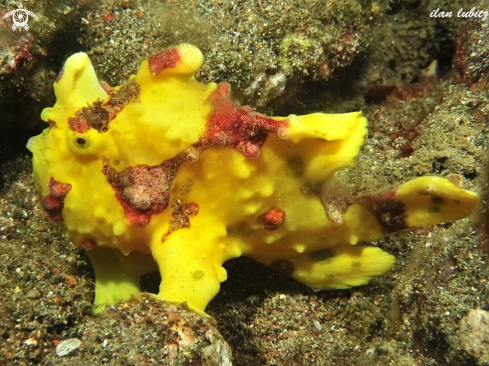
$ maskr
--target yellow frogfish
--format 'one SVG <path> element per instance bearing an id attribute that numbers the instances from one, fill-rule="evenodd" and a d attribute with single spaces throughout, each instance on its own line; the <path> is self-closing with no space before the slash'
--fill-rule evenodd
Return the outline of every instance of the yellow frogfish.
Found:
<path id="1" fill-rule="evenodd" d="M 229 259 L 245 255 L 315 289 L 342 289 L 365 284 L 388 271 L 396 263 L 393 256 L 379 248 L 365 243 L 380 240 L 387 232 L 457 220 L 470 214 L 479 200 L 477 194 L 457 187 L 446 179 L 432 176 L 419 177 L 379 196 L 343 198 L 325 188 L 336 171 L 353 165 L 367 132 L 367 121 L 361 112 L 338 114 L 314 113 L 300 116 L 270 117 L 253 112 L 250 107 L 237 105 L 231 100 L 229 84 L 201 83 L 194 76 L 203 62 L 202 52 L 192 45 L 183 44 L 159 52 L 145 60 L 126 84 L 114 88 L 98 80 L 87 54 L 78 53 L 69 57 L 54 84 L 56 104 L 42 111 L 41 118 L 50 125 L 41 134 L 30 139 L 27 146 L 33 154 L 33 177 L 44 207 L 50 218 L 62 225 L 68 237 L 77 245 L 87 250 L 96 276 L 95 309 L 124 300 L 141 291 L 140 280 L 143 275 L 158 270 L 162 276 L 157 298 L 172 302 L 186 302 L 190 308 L 203 312 L 228 276 L 222 264 Z"/>

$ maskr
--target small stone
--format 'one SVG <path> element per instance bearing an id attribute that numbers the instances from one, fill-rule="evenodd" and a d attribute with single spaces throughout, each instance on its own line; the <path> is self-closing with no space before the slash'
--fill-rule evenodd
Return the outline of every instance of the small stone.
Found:
<path id="1" fill-rule="evenodd" d="M 30 299 L 37 299 L 41 298 L 42 294 L 41 293 L 38 289 L 35 288 L 27 292 L 26 296 Z"/>
<path id="2" fill-rule="evenodd" d="M 16 274 L 19 279 L 23 278 L 25 274 L 22 270 L 21 268 L 16 268 L 15 272 Z"/>
<path id="3" fill-rule="evenodd" d="M 56 353 L 58 357 L 62 357 L 68 355 L 81 346 L 82 342 L 77 338 L 70 338 L 58 344 L 56 348 Z"/>
<path id="4" fill-rule="evenodd" d="M 322 329 L 322 327 L 319 321 L 315 320 L 313 320 L 313 323 L 315 327 L 318 331 L 321 331 Z"/>
<path id="5" fill-rule="evenodd" d="M 465 351 L 477 359 L 480 365 L 484 365 L 489 364 L 489 312 L 481 309 L 472 309 L 460 322 L 459 336 L 461 340 L 461 344 Z"/>
<path id="6" fill-rule="evenodd" d="M 27 339 L 24 343 L 24 345 L 29 346 L 37 346 L 38 342 L 35 338 L 31 338 Z"/>

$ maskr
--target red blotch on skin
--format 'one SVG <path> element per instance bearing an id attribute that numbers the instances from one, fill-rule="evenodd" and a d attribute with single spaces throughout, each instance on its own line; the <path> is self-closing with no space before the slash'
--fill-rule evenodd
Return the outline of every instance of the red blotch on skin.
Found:
<path id="1" fill-rule="evenodd" d="M 57 198 L 64 199 L 67 194 L 71 189 L 72 185 L 68 183 L 64 183 L 56 181 L 55 179 L 51 177 L 50 181 L 48 186 L 50 190 L 52 196 Z"/>
<path id="2" fill-rule="evenodd" d="M 209 120 L 206 132 L 202 140 L 215 147 L 231 146 L 243 154 L 246 158 L 257 158 L 260 153 L 260 147 L 265 141 L 268 133 L 272 132 L 277 133 L 281 129 L 288 127 L 287 120 L 278 121 L 271 118 L 254 113 L 249 106 L 238 107 L 230 100 L 230 88 L 229 84 L 221 83 L 214 92 L 210 94 L 208 101 L 213 107 Z"/>
<path id="3" fill-rule="evenodd" d="M 152 75 L 156 76 L 166 69 L 173 68 L 177 65 L 181 58 L 177 48 L 173 48 L 166 50 L 162 51 L 154 55 L 149 58 L 149 69 Z"/>
<path id="4" fill-rule="evenodd" d="M 111 121 L 116 117 L 118 113 L 120 113 L 124 107 L 125 106 L 122 106 L 114 108 L 109 112 L 109 121 Z"/>
<path id="5" fill-rule="evenodd" d="M 62 202 L 60 202 L 60 200 L 61 199 L 53 197 L 50 193 L 50 195 L 44 196 L 43 199 L 43 205 L 46 210 L 60 210 L 63 206 Z"/>
<path id="6" fill-rule="evenodd" d="M 276 230 L 283 222 L 285 218 L 285 213 L 283 210 L 279 209 L 271 209 L 271 210 L 264 214 L 260 217 L 260 221 L 264 224 L 266 230 Z"/>
<path id="7" fill-rule="evenodd" d="M 192 216 L 197 215 L 198 211 L 199 211 L 199 207 L 197 203 L 187 203 L 189 204 L 185 204 L 183 212 L 185 215 Z"/>
<path id="8" fill-rule="evenodd" d="M 84 238 L 80 240 L 80 245 L 87 251 L 91 250 L 97 246 L 97 244 L 95 240 L 88 238 Z"/>
<path id="9" fill-rule="evenodd" d="M 130 223 L 136 226 L 143 227 L 147 226 L 151 220 L 151 216 L 155 213 L 160 213 L 154 210 L 142 212 L 132 207 L 126 200 L 122 192 L 116 190 L 115 193 L 116 197 L 123 208 L 125 213 L 125 217 L 130 221 Z"/>
<path id="10" fill-rule="evenodd" d="M 108 122 L 112 121 L 123 108 L 129 103 L 134 100 L 138 97 L 140 91 L 140 87 L 135 82 L 130 82 L 124 85 L 119 89 L 117 91 L 111 88 L 107 83 L 101 82 L 100 84 L 105 91 L 110 97 L 106 104 L 101 105 L 108 113 Z"/>
<path id="11" fill-rule="evenodd" d="M 89 127 L 87 122 L 85 118 L 81 117 L 72 117 L 68 119 L 68 123 L 71 130 L 75 132 L 82 133 L 86 133 L 89 129 Z"/>
<path id="12" fill-rule="evenodd" d="M 71 189 L 71 184 L 59 182 L 55 180 L 51 176 L 48 186 L 50 190 L 50 195 L 44 196 L 42 200 L 43 206 L 52 221 L 56 222 L 63 221 L 61 212 L 64 206 L 64 199 L 68 193 Z"/>
<path id="13" fill-rule="evenodd" d="M 166 161 L 160 165 L 150 166 L 142 164 L 127 168 L 121 172 L 117 172 L 108 165 L 108 161 L 105 158 L 102 172 L 106 175 L 108 181 L 111 185 L 115 192 L 116 197 L 123 208 L 127 219 L 134 225 L 141 227 L 148 225 L 153 215 L 160 213 L 168 207 L 169 195 L 169 190 L 177 168 L 179 164 L 171 160 Z"/>

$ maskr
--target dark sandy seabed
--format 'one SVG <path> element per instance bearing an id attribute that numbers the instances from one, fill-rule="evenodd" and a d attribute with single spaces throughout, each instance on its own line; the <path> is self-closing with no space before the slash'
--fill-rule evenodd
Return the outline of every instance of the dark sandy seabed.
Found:
<path id="1" fill-rule="evenodd" d="M 41 109 L 54 103 L 51 85 L 67 56 L 82 49 L 89 53 L 99 76 L 113 85 L 124 82 L 145 56 L 168 45 L 186 41 L 198 45 L 206 56 L 206 63 L 198 76 L 201 81 L 230 81 L 237 99 L 254 106 L 259 112 L 283 115 L 315 111 L 340 112 L 363 110 L 369 121 L 369 133 L 355 167 L 339 175 L 354 194 L 369 194 L 389 189 L 417 176 L 430 175 L 448 176 L 487 198 L 487 160 L 489 105 L 489 19 L 429 18 L 431 10 L 488 9 L 488 4 L 468 1 L 258 1 L 101 1 L 24 1 L 23 5 L 38 15 L 28 31 L 12 33 L 10 23 L 0 17 L 0 345 L 0 365 L 288 365 L 489 365 L 489 253 L 486 200 L 471 217 L 457 222 L 392 234 L 375 244 L 398 258 L 393 270 L 365 286 L 341 291 L 314 291 L 245 257 L 225 263 L 229 277 L 207 310 L 212 318 L 200 318 L 184 306 L 166 305 L 145 294 L 94 316 L 91 311 L 94 289 L 93 274 L 84 253 L 63 237 L 62 231 L 48 219 L 32 186 L 30 157 L 24 147 L 26 139 L 47 127 L 39 118 Z M 62 358 L 56 352 L 57 346 L 75 337 L 82 342 Z M 0 1 L 0 16 L 17 7 L 16 1 Z M 154 290 L 155 280 L 150 276 L 142 280 L 147 291 Z"/>

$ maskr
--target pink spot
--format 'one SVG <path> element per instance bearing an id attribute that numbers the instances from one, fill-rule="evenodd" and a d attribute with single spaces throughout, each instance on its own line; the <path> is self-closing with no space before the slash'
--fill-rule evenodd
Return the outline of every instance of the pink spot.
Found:
<path id="1" fill-rule="evenodd" d="M 132 224 L 139 227 L 144 227 L 148 225 L 151 219 L 152 214 L 157 212 L 145 211 L 147 212 L 141 212 L 131 206 L 126 200 L 124 196 L 120 191 L 115 191 L 116 197 L 123 208 L 125 213 L 125 216 L 129 221 Z"/>
<path id="2" fill-rule="evenodd" d="M 63 220 L 61 212 L 64 206 L 64 199 L 70 190 L 71 188 L 71 184 L 58 182 L 51 177 L 49 184 L 50 194 L 43 197 L 42 202 L 44 208 L 53 222 L 58 222 Z"/>
<path id="3" fill-rule="evenodd" d="M 264 214 L 260 217 L 260 221 L 264 224 L 266 230 L 276 230 L 283 222 L 285 218 L 285 213 L 283 210 L 279 209 L 271 209 L 271 210 Z"/>
<path id="4" fill-rule="evenodd" d="M 48 184 L 52 196 L 57 198 L 64 199 L 67 194 L 71 189 L 71 184 L 67 183 L 58 182 L 51 177 L 50 179 L 49 186 Z"/>
<path id="5" fill-rule="evenodd" d="M 63 206 L 63 204 L 59 198 L 57 198 L 53 197 L 50 193 L 50 195 L 44 196 L 42 200 L 43 204 L 43 207 L 47 210 L 60 210 Z"/>
<path id="6" fill-rule="evenodd" d="M 196 203 L 189 203 L 184 205 L 184 214 L 190 216 L 192 216 L 197 215 L 197 214 L 199 210 L 199 205 Z"/>
<path id="7" fill-rule="evenodd" d="M 92 239 L 86 238 L 82 238 L 80 242 L 81 246 L 87 251 L 88 251 L 96 247 L 97 245 L 96 241 Z"/>
<path id="8" fill-rule="evenodd" d="M 257 158 L 260 153 L 260 147 L 265 141 L 269 132 L 277 133 L 288 127 L 287 120 L 278 121 L 271 118 L 254 113 L 249 106 L 238 107 L 230 100 L 230 86 L 226 83 L 221 83 L 214 92 L 211 93 L 208 99 L 213 108 L 209 120 L 206 132 L 202 140 L 215 147 L 231 146 L 243 154 L 246 158 Z"/>
<path id="9" fill-rule="evenodd" d="M 111 121 L 116 117 L 118 113 L 120 113 L 124 107 L 125 106 L 120 106 L 113 108 L 109 113 L 109 120 Z"/>
<path id="10" fill-rule="evenodd" d="M 253 143 L 249 141 L 243 141 L 236 144 L 235 149 L 242 153 L 245 157 L 252 158 L 258 158 L 260 154 L 260 148 L 258 145 Z"/>
<path id="11" fill-rule="evenodd" d="M 152 75 L 156 76 L 166 69 L 173 68 L 177 65 L 181 58 L 177 48 L 175 47 L 170 49 L 162 51 L 154 55 L 149 58 L 149 69 Z"/>
<path id="12" fill-rule="evenodd" d="M 72 117 L 68 119 L 68 123 L 71 130 L 75 132 L 82 133 L 86 133 L 89 129 L 89 127 L 87 122 L 85 118 L 81 117 Z"/>
<path id="13" fill-rule="evenodd" d="M 168 205 L 170 187 L 177 168 L 178 164 L 170 160 L 166 161 L 160 165 L 150 166 L 142 164 L 127 168 L 119 173 L 109 166 L 107 159 L 104 159 L 104 165 L 102 171 L 106 176 L 107 180 L 115 191 L 115 195 L 124 210 L 126 218 L 134 225 L 143 227 L 149 224 L 152 216 L 160 213 L 166 209 Z"/>

